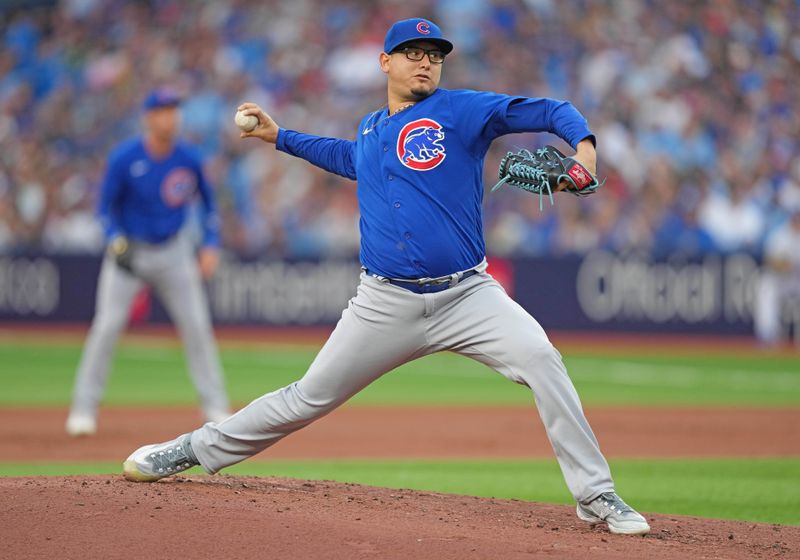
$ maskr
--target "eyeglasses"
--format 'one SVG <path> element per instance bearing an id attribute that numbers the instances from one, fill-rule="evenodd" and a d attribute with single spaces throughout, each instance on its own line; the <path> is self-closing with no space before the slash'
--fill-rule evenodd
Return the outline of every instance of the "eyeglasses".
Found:
<path id="1" fill-rule="evenodd" d="M 443 64 L 445 57 L 445 53 L 437 49 L 424 49 L 420 47 L 403 47 L 405 48 L 398 49 L 392 52 L 392 54 L 398 53 L 402 53 L 410 60 L 416 62 L 421 61 L 427 53 L 429 60 L 432 64 Z"/>

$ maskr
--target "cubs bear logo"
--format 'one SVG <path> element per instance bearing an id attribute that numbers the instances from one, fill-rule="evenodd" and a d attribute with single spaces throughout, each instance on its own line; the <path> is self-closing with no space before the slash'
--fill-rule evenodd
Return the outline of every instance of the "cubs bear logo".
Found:
<path id="1" fill-rule="evenodd" d="M 196 188 L 196 179 L 195 174 L 189 169 L 180 167 L 171 170 L 161 183 L 161 195 L 165 204 L 170 207 L 177 207 L 183 205 L 194 195 Z"/>
<path id="2" fill-rule="evenodd" d="M 432 119 L 422 118 L 408 123 L 400 131 L 397 142 L 397 156 L 403 165 L 413 170 L 422 171 L 430 170 L 438 166 L 446 157 L 444 144 L 445 134 L 441 125 Z"/>

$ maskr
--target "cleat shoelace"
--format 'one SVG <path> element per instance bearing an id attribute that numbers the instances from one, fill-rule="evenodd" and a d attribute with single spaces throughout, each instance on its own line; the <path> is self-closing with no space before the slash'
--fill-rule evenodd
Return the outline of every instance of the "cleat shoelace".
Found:
<path id="1" fill-rule="evenodd" d="M 622 514 L 635 511 L 631 507 L 626 504 L 619 496 L 614 493 L 603 493 L 600 497 L 603 501 L 603 505 L 608 508 L 613 512 L 620 514 Z"/>
<path id="2" fill-rule="evenodd" d="M 153 471 L 160 474 L 180 472 L 197 464 L 184 450 L 182 444 L 178 444 L 173 447 L 170 447 L 165 450 L 150 453 L 148 457 L 153 466 Z"/>

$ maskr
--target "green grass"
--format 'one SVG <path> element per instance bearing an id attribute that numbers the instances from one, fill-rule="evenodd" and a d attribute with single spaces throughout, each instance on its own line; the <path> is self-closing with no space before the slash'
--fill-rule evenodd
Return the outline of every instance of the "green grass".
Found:
<path id="1" fill-rule="evenodd" d="M 685 356 L 667 351 L 651 356 L 635 356 L 573 351 L 565 355 L 565 363 L 585 405 L 687 405 L 800 406 L 800 369 L 798 359 L 786 356 Z M 512 383 L 486 367 L 468 359 L 448 353 L 441 353 L 407 364 L 383 377 L 354 398 L 353 404 L 409 405 L 418 404 L 530 404 L 530 391 Z M 0 406 L 67 405 L 75 372 L 80 356 L 80 344 L 62 342 L 46 344 L 0 338 Z M 187 376 L 182 349 L 173 346 L 124 341 L 117 350 L 105 403 L 121 405 L 154 404 L 194 404 L 197 398 Z M 317 353 L 317 348 L 293 347 L 270 348 L 225 348 L 221 355 L 232 400 L 237 403 L 245 403 L 267 392 L 283 386 L 301 377 Z"/>
<path id="2" fill-rule="evenodd" d="M 800 406 L 800 368 L 797 357 L 740 353 L 728 356 L 718 353 L 684 355 L 664 349 L 650 355 L 569 350 L 564 360 L 585 405 L 688 406 Z M 783 459 L 659 460 L 616 460 L 611 462 L 621 495 L 643 511 L 791 524 L 800 526 L 800 458 Z M 325 479 L 374 485 L 556 503 L 572 502 L 554 460 L 372 461 L 248 461 L 224 471 L 233 474 Z M 410 363 L 383 377 L 354 398 L 354 404 L 385 405 L 531 405 L 530 392 L 477 363 L 445 352 Z M 0 406 L 67 406 L 81 349 L 80 344 L 57 339 L 46 343 L 0 336 Z M 105 405 L 195 405 L 196 395 L 185 372 L 183 351 L 173 344 L 125 338 L 116 353 Z M 241 404 L 300 378 L 317 353 L 317 347 L 224 347 L 221 355 L 232 400 Z M 119 473 L 120 463 L 0 464 L 0 475 L 15 476 Z"/>
<path id="3" fill-rule="evenodd" d="M 800 487 L 797 483 L 800 473 L 800 459 L 715 459 L 711 460 L 611 460 L 619 494 L 640 511 L 649 512 L 800 525 Z M 225 474 L 251 475 L 333 480 L 394 488 L 404 488 L 479 496 L 565 504 L 573 503 L 554 460 L 495 460 L 349 461 L 248 461 L 224 470 Z M 0 464 L 0 476 L 66 475 L 119 473 L 120 463 Z"/>

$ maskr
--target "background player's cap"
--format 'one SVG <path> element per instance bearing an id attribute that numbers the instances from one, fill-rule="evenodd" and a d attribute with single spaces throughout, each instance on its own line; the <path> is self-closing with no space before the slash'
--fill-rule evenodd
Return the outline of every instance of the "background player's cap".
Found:
<path id="1" fill-rule="evenodd" d="M 413 18 L 399 21 L 393 24 L 386 34 L 384 48 L 384 53 L 390 53 L 403 44 L 411 41 L 420 40 L 428 41 L 439 46 L 446 55 L 453 50 L 453 44 L 443 37 L 441 30 L 437 25 L 428 20 L 420 18 Z"/>
<path id="2" fill-rule="evenodd" d="M 158 88 L 153 90 L 148 94 L 143 103 L 143 110 L 148 111 L 154 109 L 166 107 L 175 107 L 181 104 L 181 99 L 177 92 L 169 88 Z"/>

